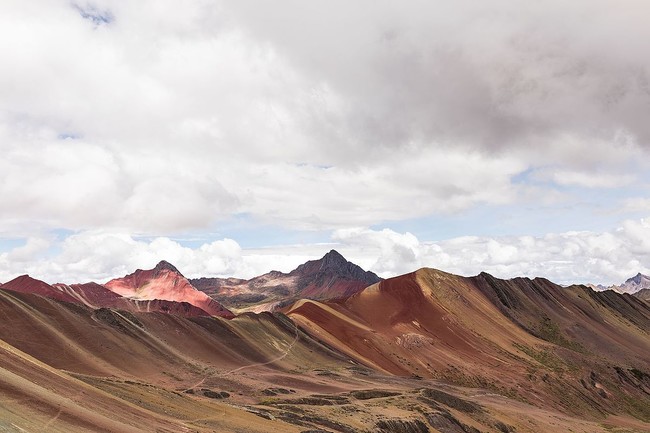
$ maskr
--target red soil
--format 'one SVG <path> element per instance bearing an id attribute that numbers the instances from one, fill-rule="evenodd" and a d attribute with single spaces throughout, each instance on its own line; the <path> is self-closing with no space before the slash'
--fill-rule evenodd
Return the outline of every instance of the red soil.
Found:
<path id="1" fill-rule="evenodd" d="M 195 289 L 186 278 L 172 266 L 165 262 L 161 262 L 153 270 L 138 270 L 122 278 L 112 280 L 104 284 L 106 288 L 124 297 L 139 301 L 150 300 L 162 300 L 188 303 L 206 312 L 210 315 L 232 318 L 234 314 L 204 293 Z"/>

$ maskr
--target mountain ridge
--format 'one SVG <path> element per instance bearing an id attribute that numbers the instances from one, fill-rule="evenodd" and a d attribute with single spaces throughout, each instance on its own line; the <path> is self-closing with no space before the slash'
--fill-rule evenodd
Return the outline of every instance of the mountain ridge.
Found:
<path id="1" fill-rule="evenodd" d="M 335 250 L 331 250 L 319 259 L 311 260 L 298 266 L 288 273 L 274 271 L 246 280 L 214 278 L 189 279 L 191 283 L 198 289 L 207 293 L 215 299 L 240 311 L 275 311 L 301 298 L 314 299 L 338 299 L 348 297 L 381 280 L 377 275 L 370 271 L 366 271 L 357 265 L 347 260 Z"/>
<path id="2" fill-rule="evenodd" d="M 650 362 L 647 358 L 650 348 L 650 306 L 632 296 L 613 292 L 595 292 L 585 286 L 562 287 L 542 278 L 501 280 L 485 273 L 472 277 L 463 277 L 424 267 L 417 271 L 381 281 L 340 302 L 299 301 L 285 311 L 309 334 L 321 337 L 325 343 L 369 367 L 397 375 L 412 375 L 474 386 L 489 383 L 496 389 L 508 390 L 526 400 L 544 397 L 556 407 L 561 406 L 570 411 L 596 413 L 615 410 L 630 394 L 646 402 L 650 391 Z M 650 416 L 644 409 L 632 405 L 628 409 L 642 418 Z M 632 377 L 638 369 L 640 379 Z M 540 376 L 529 372 L 544 371 Z"/>
<path id="3" fill-rule="evenodd" d="M 144 418 L 161 431 L 249 431 L 254 432 L 356 431 L 443 432 L 493 431 L 606 433 L 610 424 L 634 433 L 650 431 L 650 305 L 633 296 L 612 291 L 596 292 L 585 286 L 562 287 L 544 278 L 499 279 L 485 272 L 469 278 L 430 268 L 423 269 L 377 282 L 347 296 L 324 300 L 300 299 L 274 313 L 244 313 L 232 318 L 197 316 L 170 311 L 125 310 L 120 307 L 99 307 L 96 302 L 123 302 L 136 305 L 163 302 L 125 298 L 97 284 L 67 285 L 28 280 L 34 287 L 80 297 L 76 305 L 35 294 L 0 289 L 0 393 L 10 397 L 0 405 L 0 419 L 9 419 L 29 431 L 75 432 L 98 431 L 151 431 L 137 423 Z M 181 293 L 189 282 L 168 262 L 148 270 L 137 270 L 122 280 L 129 290 L 153 294 L 157 286 Z M 300 269 L 314 281 L 347 264 L 334 255 Z M 262 288 L 291 281 L 296 288 L 301 276 L 272 272 L 256 280 Z"/>

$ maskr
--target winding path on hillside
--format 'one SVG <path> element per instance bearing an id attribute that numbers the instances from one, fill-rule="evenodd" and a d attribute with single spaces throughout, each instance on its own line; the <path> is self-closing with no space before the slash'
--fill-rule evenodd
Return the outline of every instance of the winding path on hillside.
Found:
<path id="1" fill-rule="evenodd" d="M 288 356 L 291 351 L 299 339 L 299 330 L 296 324 L 292 321 L 293 326 L 295 335 L 292 341 L 289 345 L 281 354 L 274 358 L 268 361 L 258 363 L 254 363 L 246 365 L 224 372 L 216 373 L 208 375 L 198 382 L 184 391 L 188 391 L 196 388 L 203 384 L 207 379 L 214 377 L 221 377 L 235 373 L 237 373 L 243 370 L 267 365 L 272 364 L 281 360 Z"/>

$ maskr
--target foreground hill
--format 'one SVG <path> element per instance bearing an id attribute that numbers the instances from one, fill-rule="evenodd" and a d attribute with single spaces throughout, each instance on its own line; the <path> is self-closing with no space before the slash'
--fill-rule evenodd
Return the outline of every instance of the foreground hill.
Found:
<path id="1" fill-rule="evenodd" d="M 96 310 L 31 294 L 0 290 L 0 396 L 0 431 L 63 432 L 103 432 L 248 431 L 253 432 L 302 431 L 284 422 L 273 422 L 255 415 L 255 410 L 246 404 L 264 397 L 263 390 L 281 383 L 296 388 L 288 371 L 315 365 L 325 368 L 346 367 L 345 359 L 299 332 L 286 317 L 270 314 L 241 316 L 231 321 L 206 317 L 189 318 L 159 313 L 131 313 L 103 308 Z M 216 401 L 216 397 L 239 401 L 240 409 Z M 327 389 L 322 387 L 304 382 L 315 389 Z"/>
<path id="2" fill-rule="evenodd" d="M 239 310 L 264 311 L 271 311 L 301 299 L 325 300 L 346 298 L 381 280 L 376 274 L 364 270 L 355 264 L 348 261 L 337 251 L 331 250 L 320 259 L 306 262 L 289 273 L 275 271 L 247 280 L 231 278 L 227 279 L 217 278 L 201 278 L 189 280 L 193 286 L 206 293 L 226 305 Z"/>
<path id="3" fill-rule="evenodd" d="M 637 297 L 639 299 L 646 301 L 650 301 L 650 288 L 646 289 L 642 289 L 634 293 L 633 296 Z"/>
<path id="4" fill-rule="evenodd" d="M 116 278 L 103 285 L 111 291 L 129 299 L 140 301 L 161 300 L 179 302 L 186 302 L 206 312 L 210 315 L 225 317 L 234 317 L 233 313 L 218 302 L 193 287 L 187 279 L 171 264 L 163 260 L 150 270 L 137 270 L 133 273 L 121 278 Z"/>
<path id="5" fill-rule="evenodd" d="M 288 315 L 310 334 L 367 366 L 393 374 L 434 378 L 457 384 L 491 389 L 503 394 L 582 416 L 594 416 L 623 410 L 650 422 L 650 305 L 633 297 L 609 291 L 599 293 L 583 286 L 564 288 L 543 279 L 527 279 L 499 280 L 487 274 L 465 278 L 430 269 L 423 269 L 413 273 L 382 281 L 347 299 L 337 302 L 299 301 L 288 309 Z"/>

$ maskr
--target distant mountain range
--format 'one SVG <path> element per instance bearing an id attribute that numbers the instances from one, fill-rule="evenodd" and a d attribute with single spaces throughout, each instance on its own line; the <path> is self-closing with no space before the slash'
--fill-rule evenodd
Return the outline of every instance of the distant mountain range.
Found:
<path id="1" fill-rule="evenodd" d="M 184 300 L 175 301 L 163 299 L 129 298 L 118 294 L 97 283 L 91 283 L 67 285 L 59 283 L 51 285 L 26 275 L 22 275 L 6 283 L 0 285 L 0 289 L 42 296 L 48 298 L 84 306 L 92 309 L 111 308 L 132 312 L 160 312 L 179 315 L 187 317 L 204 316 L 210 315 L 207 311 Z M 223 316 L 232 317 L 232 313 L 225 310 Z"/>
<path id="2" fill-rule="evenodd" d="M 381 280 L 378 276 L 346 260 L 341 254 L 332 250 L 320 259 L 306 262 L 289 273 L 275 271 L 247 280 L 232 278 L 201 278 L 189 280 L 172 264 L 164 260 L 149 270 L 137 270 L 131 274 L 111 280 L 102 285 L 94 282 L 81 284 L 49 284 L 26 275 L 22 275 L 0 286 L 4 289 L 35 294 L 49 298 L 95 308 L 114 308 L 130 311 L 158 311 L 191 317 L 206 316 L 235 317 L 230 308 L 240 311 L 272 311 L 291 304 L 299 299 L 330 300 L 348 297 Z"/>
<path id="3" fill-rule="evenodd" d="M 606 286 L 600 285 L 587 285 L 597 291 L 609 290 L 613 290 L 619 293 L 624 293 L 631 294 L 645 300 L 648 300 L 650 289 L 650 277 L 640 273 L 636 273 L 638 274 L 628 279 L 623 283 L 619 285 Z"/>
<path id="4" fill-rule="evenodd" d="M 308 261 L 288 273 L 274 271 L 249 279 L 207 277 L 188 279 L 172 264 L 163 260 L 150 270 L 137 270 L 131 274 L 111 280 L 102 285 L 94 282 L 81 284 L 49 284 L 26 275 L 22 275 L 4 284 L 0 284 L 0 288 L 27 293 L 33 293 L 53 299 L 84 305 L 93 308 L 116 308 L 128 311 L 156 311 L 182 315 L 190 317 L 207 316 L 234 317 L 235 313 L 271 311 L 279 311 L 302 299 L 325 301 L 349 298 L 381 280 L 377 275 L 350 262 L 334 249 L 320 259 Z M 622 284 L 608 287 L 600 285 L 586 285 L 596 291 L 613 290 L 619 293 L 631 294 L 645 301 L 650 301 L 650 277 L 639 273 Z"/>

